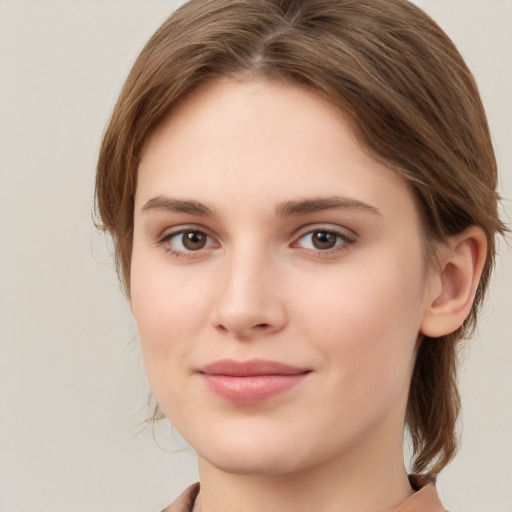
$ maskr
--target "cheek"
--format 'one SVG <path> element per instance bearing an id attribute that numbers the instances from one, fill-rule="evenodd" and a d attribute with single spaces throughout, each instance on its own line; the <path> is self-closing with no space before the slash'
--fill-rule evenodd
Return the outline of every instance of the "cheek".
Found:
<path id="1" fill-rule="evenodd" d="M 301 327 L 309 332 L 309 338 L 314 340 L 331 366 L 333 378 L 339 379 L 337 385 L 341 390 L 349 389 L 353 396 L 365 403 L 370 395 L 377 396 L 399 387 L 408 387 L 410 375 L 414 361 L 415 349 L 420 323 L 424 290 L 422 259 L 418 257 L 414 261 L 404 262 L 395 256 L 387 258 L 383 255 L 375 264 L 362 266 L 359 270 L 352 268 L 341 269 L 339 278 L 334 282 L 317 280 L 314 290 L 311 283 L 307 284 L 309 300 L 301 304 L 299 318 L 310 318 L 310 324 Z"/>
<path id="2" fill-rule="evenodd" d="M 199 293 L 200 287 L 185 276 L 171 272 L 167 267 L 134 252 L 132 263 L 131 298 L 132 311 L 137 324 L 144 362 L 151 385 L 157 395 L 164 382 L 179 383 L 169 378 L 175 368 L 183 369 L 183 360 L 193 347 L 207 316 L 206 297 Z"/>

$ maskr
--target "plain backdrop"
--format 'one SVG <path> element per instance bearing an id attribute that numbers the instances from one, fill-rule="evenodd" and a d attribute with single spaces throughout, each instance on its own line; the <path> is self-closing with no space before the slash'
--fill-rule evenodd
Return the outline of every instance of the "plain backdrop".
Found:
<path id="1" fill-rule="evenodd" d="M 130 512 L 157 511 L 197 478 L 193 453 L 166 427 L 158 429 L 155 442 L 150 430 L 140 431 L 148 389 L 140 357 L 135 326 L 114 275 L 108 246 L 92 225 L 94 167 L 101 135 L 128 69 L 148 37 L 180 2 L 157 0 L 60 0 L 0 0 L 0 287 L 0 511 L 5 512 Z M 438 484 L 445 505 L 453 512 L 512 512 L 512 347 L 510 331 L 512 312 L 512 249 L 503 243 L 494 285 L 476 336 L 469 342 L 461 375 L 464 433 L 462 450 L 454 463 L 441 474 Z M 509 201 L 512 196 L 512 0 L 425 0 L 417 2 L 430 13 L 456 42 L 477 77 L 489 118 L 501 172 L 501 192 Z"/>

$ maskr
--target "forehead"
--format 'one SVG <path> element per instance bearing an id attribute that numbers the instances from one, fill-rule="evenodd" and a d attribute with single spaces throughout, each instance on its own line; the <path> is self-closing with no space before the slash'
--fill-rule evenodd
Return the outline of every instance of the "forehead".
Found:
<path id="1" fill-rule="evenodd" d="M 255 81 L 238 81 L 223 79 L 206 84 L 177 103 L 167 117 L 147 141 L 141 158 L 136 203 L 139 208 L 146 201 L 157 195 L 180 196 L 206 202 L 228 203 L 233 208 L 243 209 L 310 196 L 344 195 L 371 204 L 395 208 L 410 207 L 413 197 L 408 183 L 400 176 L 377 162 L 361 149 L 355 138 L 346 115 L 334 104 L 317 93 L 283 82 L 261 80 Z"/>

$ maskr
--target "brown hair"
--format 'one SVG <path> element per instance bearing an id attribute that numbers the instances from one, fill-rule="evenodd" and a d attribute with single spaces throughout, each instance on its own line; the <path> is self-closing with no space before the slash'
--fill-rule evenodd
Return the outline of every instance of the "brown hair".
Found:
<path id="1" fill-rule="evenodd" d="M 435 242 L 475 225 L 480 226 L 488 237 L 487 259 L 472 311 L 463 326 L 452 334 L 435 339 L 424 338 L 419 345 L 405 418 L 414 449 L 413 471 L 428 471 L 435 476 L 454 456 L 457 449 L 456 422 L 460 406 L 456 380 L 457 343 L 471 332 L 487 287 L 495 255 L 495 234 L 506 231 L 497 214 L 496 164 L 485 114 L 473 76 L 450 39 L 425 13 L 405 0 L 191 0 L 175 12 L 148 41 L 128 76 L 103 139 L 98 163 L 96 189 L 97 209 L 105 229 L 113 236 L 117 268 L 129 297 L 134 205 L 139 154 L 146 140 L 178 100 L 208 80 L 221 76 L 285 80 L 323 94 L 349 115 L 362 148 L 380 162 L 402 174 L 411 183 L 421 209 L 428 257 Z"/>

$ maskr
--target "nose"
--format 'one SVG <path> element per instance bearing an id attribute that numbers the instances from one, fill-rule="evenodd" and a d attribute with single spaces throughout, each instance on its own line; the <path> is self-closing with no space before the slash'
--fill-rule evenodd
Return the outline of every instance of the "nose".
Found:
<path id="1" fill-rule="evenodd" d="M 247 339 L 279 332 L 284 328 L 287 322 L 287 314 L 284 301 L 281 296 L 281 291 L 276 266 L 270 259 L 253 254 L 249 255 L 240 254 L 231 256 L 226 262 L 221 276 L 222 283 L 212 313 L 212 323 L 217 330 L 241 339 Z"/>

